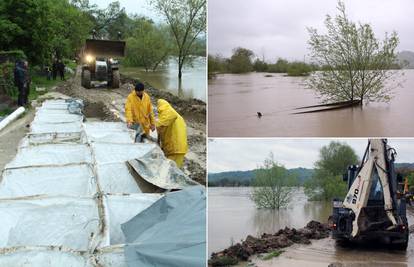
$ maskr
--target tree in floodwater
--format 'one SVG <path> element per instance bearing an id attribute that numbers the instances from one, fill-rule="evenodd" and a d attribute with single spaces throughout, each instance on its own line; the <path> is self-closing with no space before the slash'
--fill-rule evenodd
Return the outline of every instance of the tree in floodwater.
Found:
<path id="1" fill-rule="evenodd" d="M 143 66 L 147 72 L 150 70 L 155 71 L 160 64 L 166 62 L 171 52 L 171 43 L 168 37 L 168 30 L 162 25 L 155 25 L 152 21 L 145 18 L 137 18 L 136 25 L 133 35 L 126 40 L 126 49 L 125 64 L 129 66 Z"/>
<path id="2" fill-rule="evenodd" d="M 230 72 L 235 73 L 242 73 L 251 72 L 253 69 L 252 59 L 254 55 L 253 51 L 243 48 L 240 47 L 233 49 L 233 54 L 229 60 L 229 66 Z"/>
<path id="3" fill-rule="evenodd" d="M 304 183 L 305 193 L 311 200 L 331 200 L 335 197 L 345 197 L 347 190 L 347 183 L 342 180 L 342 174 L 346 172 L 349 165 L 353 165 L 358 163 L 358 158 L 354 150 L 348 144 L 337 142 L 331 142 L 328 146 L 321 147 L 319 154 L 319 160 L 315 162 L 315 170 L 313 176 Z"/>
<path id="4" fill-rule="evenodd" d="M 181 81 L 183 66 L 187 63 L 191 63 L 192 59 L 191 55 L 196 54 L 197 47 L 196 46 L 196 41 L 201 35 L 201 34 L 206 32 L 206 0 L 150 0 L 154 7 L 165 17 L 166 21 L 169 26 L 176 44 L 176 51 L 178 59 L 178 77 Z"/>
<path id="5" fill-rule="evenodd" d="M 327 101 L 338 101 L 361 100 L 361 105 L 364 100 L 368 102 L 375 101 L 388 102 L 392 96 L 392 91 L 395 87 L 400 85 L 397 81 L 397 77 L 400 73 L 391 69 L 397 61 L 396 49 L 399 42 L 398 34 L 394 32 L 390 35 L 386 34 L 382 42 L 375 38 L 371 25 L 359 23 L 358 25 L 348 19 L 343 1 L 338 1 L 338 7 L 339 14 L 334 19 L 327 15 L 325 22 L 327 30 L 327 34 L 319 34 L 315 28 L 308 28 L 310 36 L 309 44 L 311 49 L 311 55 L 314 62 L 321 66 L 324 66 L 325 71 L 314 72 L 308 81 L 308 86 L 314 89 Z"/>
<path id="6" fill-rule="evenodd" d="M 271 152 L 269 156 L 264 162 L 264 165 L 255 170 L 255 177 L 251 184 L 253 185 L 251 198 L 255 203 L 258 208 L 273 209 L 279 209 L 285 207 L 289 204 L 292 194 L 295 191 L 297 183 L 297 178 L 289 173 L 285 167 L 276 163 Z"/>

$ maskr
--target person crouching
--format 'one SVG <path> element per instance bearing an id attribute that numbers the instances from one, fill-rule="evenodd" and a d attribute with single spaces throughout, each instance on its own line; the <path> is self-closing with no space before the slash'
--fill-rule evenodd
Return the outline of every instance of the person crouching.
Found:
<path id="1" fill-rule="evenodd" d="M 185 155 L 188 151 L 187 139 L 186 124 L 183 118 L 176 111 L 166 100 L 162 99 L 158 99 L 157 104 L 158 115 L 158 119 L 156 123 L 158 134 L 158 139 L 160 143 L 161 148 L 166 156 L 168 158 L 176 162 L 177 165 L 180 169 L 183 165 Z"/>

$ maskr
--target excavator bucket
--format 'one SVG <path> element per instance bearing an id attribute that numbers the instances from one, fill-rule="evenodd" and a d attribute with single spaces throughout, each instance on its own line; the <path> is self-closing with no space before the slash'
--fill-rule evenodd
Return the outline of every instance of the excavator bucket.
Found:
<path id="1" fill-rule="evenodd" d="M 84 53 L 87 55 L 91 55 L 99 57 L 123 57 L 125 53 L 125 42 L 123 41 L 104 40 L 92 39 L 87 39 L 86 41 Z"/>

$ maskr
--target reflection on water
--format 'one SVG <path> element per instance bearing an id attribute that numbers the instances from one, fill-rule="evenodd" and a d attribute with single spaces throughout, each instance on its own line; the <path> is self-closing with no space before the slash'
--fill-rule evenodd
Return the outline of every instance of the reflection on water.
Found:
<path id="1" fill-rule="evenodd" d="M 209 246 L 209 253 L 223 249 L 230 245 L 232 241 L 237 242 L 249 235 L 259 236 L 263 233 L 273 233 L 286 226 L 299 228 L 305 226 L 308 221 L 315 220 L 326 222 L 331 211 L 331 205 L 327 202 L 307 202 L 307 199 L 302 190 L 295 192 L 292 198 L 291 204 L 287 209 L 275 210 L 257 210 L 250 198 L 250 188 L 243 187 L 233 188 L 214 188 L 209 188 L 208 203 L 209 204 L 208 211 L 209 223 L 208 228 Z"/>
<path id="2" fill-rule="evenodd" d="M 206 101 L 206 59 L 202 57 L 197 57 L 191 66 L 184 66 L 181 83 L 178 78 L 178 65 L 176 59 L 170 59 L 167 65 L 159 68 L 154 72 L 151 71 L 147 72 L 141 68 L 122 67 L 121 72 L 128 76 L 146 81 L 155 88 L 167 90 L 183 98 L 195 98 Z"/>
<path id="3" fill-rule="evenodd" d="M 375 136 L 387 136 L 391 137 L 414 136 L 414 124 L 409 114 L 414 114 L 414 89 L 414 70 L 404 70 L 405 74 L 403 80 L 402 87 L 395 90 L 395 96 L 390 103 L 370 103 L 362 108 L 356 107 L 340 110 L 307 114 L 292 114 L 295 108 L 303 106 L 319 104 L 320 100 L 313 90 L 304 88 L 305 77 L 286 77 L 282 74 L 272 74 L 274 77 L 264 77 L 266 73 L 232 74 L 222 74 L 209 81 L 208 93 L 209 97 L 209 136 L 217 137 L 226 136 L 303 136 L 307 137 L 312 136 L 348 136 L 352 137 Z M 259 120 L 256 115 L 258 111 L 265 115 Z"/>

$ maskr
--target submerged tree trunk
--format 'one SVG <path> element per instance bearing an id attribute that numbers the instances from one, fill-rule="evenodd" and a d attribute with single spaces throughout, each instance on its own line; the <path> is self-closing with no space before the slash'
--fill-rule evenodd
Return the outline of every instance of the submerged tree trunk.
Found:
<path id="1" fill-rule="evenodd" d="M 182 63 L 179 63 L 178 78 L 180 81 L 182 78 L 182 66 L 183 68 Z"/>

